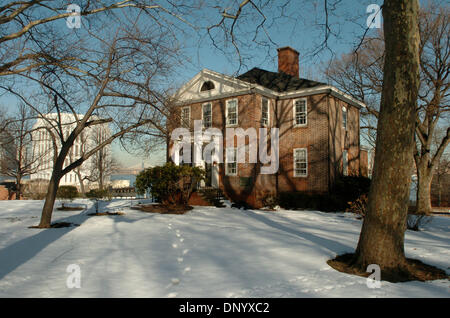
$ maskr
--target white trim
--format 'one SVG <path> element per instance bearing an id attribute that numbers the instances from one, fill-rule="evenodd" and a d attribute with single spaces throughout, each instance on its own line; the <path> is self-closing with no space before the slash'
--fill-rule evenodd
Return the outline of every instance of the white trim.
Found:
<path id="1" fill-rule="evenodd" d="M 226 127 L 234 127 L 238 126 L 239 122 L 239 105 L 238 100 L 237 98 L 234 98 L 226 100 L 225 105 L 226 106 L 225 111 L 225 121 Z M 236 101 L 236 123 L 234 124 L 229 124 L 228 121 L 228 103 L 232 101 Z"/>
<path id="2" fill-rule="evenodd" d="M 262 96 L 261 99 L 261 123 L 260 123 L 262 127 L 270 127 L 270 113 L 271 109 L 270 105 L 271 105 L 270 101 L 271 101 L 270 99 L 264 96 Z M 262 116 L 263 112 L 262 113 L 263 101 L 266 100 L 267 100 L 267 124 L 263 124 L 262 120 L 263 120 Z"/>
<path id="3" fill-rule="evenodd" d="M 285 99 L 294 98 L 325 93 L 329 93 L 333 96 L 338 98 L 358 108 L 365 108 L 366 106 L 363 102 L 359 101 L 335 87 L 328 85 L 324 85 L 316 87 L 300 89 L 295 91 L 279 93 L 263 86 L 246 82 L 233 77 L 229 76 L 206 69 L 204 69 L 198 73 L 189 81 L 182 86 L 174 95 L 175 100 L 201 79 L 210 80 L 214 83 L 217 89 L 216 81 L 221 81 L 237 88 L 233 93 L 228 93 L 211 96 L 202 96 L 177 102 L 177 104 L 188 104 L 204 102 L 211 100 L 224 98 L 239 95 L 248 94 L 253 92 L 257 92 L 267 97 Z"/>
<path id="4" fill-rule="evenodd" d="M 227 147 L 225 151 L 225 175 L 228 176 L 237 176 L 238 172 L 238 168 L 237 153 L 237 148 L 235 147 Z M 236 165 L 236 172 L 234 173 L 229 173 L 228 168 L 228 152 L 231 150 L 235 151 L 234 152 L 235 161 L 230 163 L 235 163 Z"/>
<path id="5" fill-rule="evenodd" d="M 306 148 L 294 148 L 293 151 L 293 176 L 296 177 L 308 177 L 308 149 Z M 306 174 L 297 174 L 295 164 L 296 166 L 296 151 L 299 150 L 304 150 L 305 152 L 306 170 Z"/>
<path id="6" fill-rule="evenodd" d="M 207 102 L 202 104 L 201 114 L 202 126 L 203 129 L 213 127 L 213 111 L 212 102 Z M 204 126 L 204 106 L 207 106 L 205 105 L 210 105 L 211 115 L 211 126 L 207 127 Z"/>
<path id="7" fill-rule="evenodd" d="M 307 98 L 299 98 L 293 100 L 293 126 L 294 128 L 299 127 L 306 127 L 308 123 L 308 105 Z M 306 114 L 305 119 L 305 123 L 303 124 L 297 124 L 296 121 L 296 102 L 301 100 L 305 101 L 305 112 Z"/>
<path id="8" fill-rule="evenodd" d="M 190 126 L 191 120 L 191 107 L 189 106 L 185 106 L 181 108 L 180 121 L 180 126 L 184 128 L 188 128 L 189 129 L 191 125 Z M 188 123 L 188 127 L 185 127 L 183 121 L 183 110 L 185 109 L 189 109 L 189 116 Z"/>

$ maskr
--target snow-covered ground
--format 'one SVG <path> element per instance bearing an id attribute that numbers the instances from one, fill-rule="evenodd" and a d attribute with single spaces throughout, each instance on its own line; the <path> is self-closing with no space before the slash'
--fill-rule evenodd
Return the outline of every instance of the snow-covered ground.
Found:
<path id="1" fill-rule="evenodd" d="M 345 252 L 352 252 L 356 246 L 361 224 L 352 214 L 339 214 L 305 211 L 247 211 L 229 208 L 197 207 L 185 215 L 171 215 L 149 214 L 129 209 L 130 201 L 106 202 L 108 211 L 125 211 L 125 216 L 86 216 L 93 211 L 91 201 L 84 201 L 92 210 L 68 212 L 54 211 L 54 220 L 78 223 L 79 227 L 43 230 L 27 228 L 38 223 L 43 201 L 0 201 L 0 297 L 450 297 L 450 283 L 447 279 L 429 282 L 388 283 L 383 281 L 380 289 L 369 289 L 364 278 L 337 272 L 326 264 L 327 260 Z M 407 231 L 405 249 L 408 256 L 450 271 L 450 217 L 436 217 L 420 232 Z M 71 264 L 79 265 L 81 273 L 81 288 L 68 288 L 66 284 L 69 274 L 66 268 Z"/>

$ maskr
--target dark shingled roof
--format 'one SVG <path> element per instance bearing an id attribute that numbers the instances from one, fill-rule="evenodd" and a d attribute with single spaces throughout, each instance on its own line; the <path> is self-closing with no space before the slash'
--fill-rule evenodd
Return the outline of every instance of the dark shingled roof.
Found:
<path id="1" fill-rule="evenodd" d="M 257 68 L 254 68 L 249 71 L 245 73 L 238 76 L 237 79 L 251 83 L 260 85 L 277 92 L 283 92 L 294 91 L 305 88 L 311 88 L 321 86 L 326 86 L 327 84 L 305 79 L 295 77 L 282 72 L 276 73 Z"/>

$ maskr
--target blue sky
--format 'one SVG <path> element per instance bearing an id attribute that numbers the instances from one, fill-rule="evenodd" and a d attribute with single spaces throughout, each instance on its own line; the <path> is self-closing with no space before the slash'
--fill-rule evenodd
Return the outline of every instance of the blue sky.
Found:
<path id="1" fill-rule="evenodd" d="M 366 21 L 369 14 L 365 12 L 369 4 L 382 4 L 381 0 L 345 0 L 340 3 L 333 15 L 328 16 L 332 31 L 338 36 L 330 36 L 328 44 L 331 50 L 322 50 L 319 54 L 311 55 L 311 53 L 324 38 L 323 27 L 319 26 L 325 19 L 322 0 L 312 1 L 291 0 L 290 6 L 286 10 L 287 17 L 278 18 L 278 10 L 264 12 L 267 18 L 267 32 L 272 42 L 263 34 L 256 40 L 268 43 L 268 47 L 257 45 L 252 41 L 254 35 L 255 21 L 243 19 L 240 25 L 244 31 L 249 29 L 249 34 L 240 33 L 240 38 L 244 43 L 241 47 L 241 54 L 246 57 L 245 64 L 240 66 L 237 56 L 229 46 L 227 55 L 212 47 L 211 41 L 203 34 L 199 37 L 193 33 L 180 39 L 185 48 L 184 51 L 191 60 L 178 68 L 173 78 L 173 84 L 179 86 L 189 80 L 202 69 L 206 68 L 230 75 L 244 72 L 253 67 L 257 67 L 272 71 L 277 71 L 276 47 L 291 46 L 300 52 L 300 76 L 316 80 L 325 80 L 321 72 L 324 63 L 328 62 L 334 56 L 339 56 L 350 51 L 355 48 L 366 27 Z M 114 144 L 113 147 L 115 155 L 126 166 L 140 165 L 143 160 L 148 164 L 159 164 L 165 160 L 165 149 L 155 150 L 149 158 L 142 158 L 134 154 L 130 155 L 121 150 L 119 146 Z M 198 23 L 207 24 L 212 24 L 220 19 L 219 11 L 214 8 L 208 8 L 204 12 L 207 19 Z M 16 108 L 14 99 L 3 96 L 0 99 L 0 104 L 12 112 Z M 277 0 L 276 4 L 281 3 L 281 0 Z"/>

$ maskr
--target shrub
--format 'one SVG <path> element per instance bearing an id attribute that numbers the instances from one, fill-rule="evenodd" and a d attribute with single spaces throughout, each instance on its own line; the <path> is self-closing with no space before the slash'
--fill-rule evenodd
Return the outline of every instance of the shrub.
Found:
<path id="1" fill-rule="evenodd" d="M 264 207 L 266 207 L 270 209 L 275 209 L 278 205 L 279 207 L 279 200 L 277 196 L 270 194 L 266 194 L 262 199 L 263 208 Z"/>
<path id="2" fill-rule="evenodd" d="M 349 202 L 348 201 L 349 206 L 346 210 L 346 212 L 352 212 L 357 214 L 361 216 L 361 217 L 365 217 L 367 211 L 368 205 L 368 195 L 366 194 L 362 194 L 356 200 Z"/>
<path id="3" fill-rule="evenodd" d="M 136 190 L 138 194 L 142 194 L 149 190 L 156 199 L 164 204 L 174 205 L 178 204 L 187 205 L 189 199 L 198 182 L 204 179 L 205 175 L 205 171 L 199 167 L 193 167 L 186 165 L 178 166 L 170 162 L 163 166 L 159 166 L 142 171 L 136 178 Z"/>
<path id="4" fill-rule="evenodd" d="M 279 204 L 282 208 L 289 209 L 311 209 L 323 211 L 328 212 L 338 211 L 342 210 L 342 203 L 340 199 L 334 195 L 318 194 L 312 194 L 300 192 L 280 192 L 278 199 Z"/>
<path id="5" fill-rule="evenodd" d="M 60 186 L 57 191 L 57 193 L 56 197 L 61 200 L 62 207 L 64 207 L 64 200 L 67 200 L 71 202 L 76 198 L 80 195 L 79 194 L 77 188 L 74 186 Z"/>
<path id="6" fill-rule="evenodd" d="M 95 200 L 106 199 L 104 198 L 110 199 L 111 197 L 111 196 L 108 190 L 104 189 L 92 189 L 84 195 L 91 200 Z"/>

